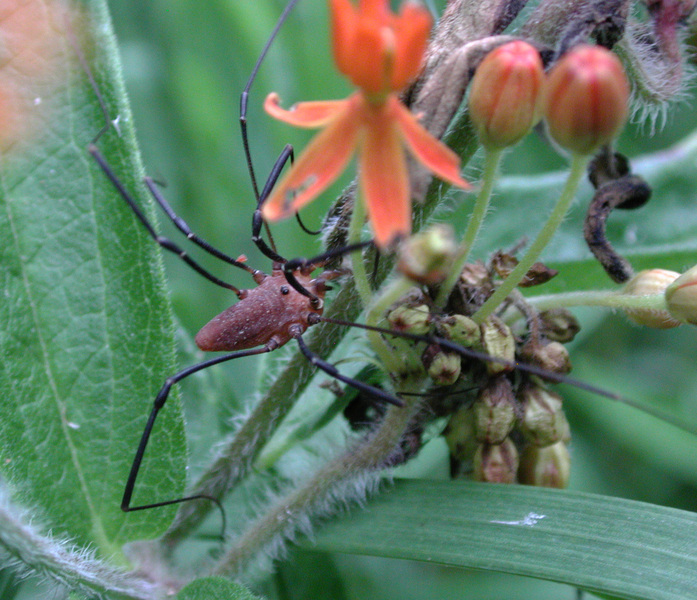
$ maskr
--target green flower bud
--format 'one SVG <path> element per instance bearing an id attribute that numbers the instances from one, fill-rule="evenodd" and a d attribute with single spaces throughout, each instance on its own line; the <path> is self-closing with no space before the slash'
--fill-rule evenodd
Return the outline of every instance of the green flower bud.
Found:
<path id="1" fill-rule="evenodd" d="M 530 445 L 522 452 L 518 474 L 519 483 L 537 486 L 563 489 L 568 486 L 570 475 L 570 457 L 567 447 L 564 442 L 560 441 L 549 446 L 541 447 Z"/>
<path id="2" fill-rule="evenodd" d="M 431 285 L 441 282 L 446 278 L 451 267 L 454 255 L 457 249 L 452 228 L 444 224 L 436 224 L 424 231 L 412 236 L 403 243 L 400 249 L 400 255 L 397 268 L 400 272 L 414 281 L 427 285 Z"/>
<path id="3" fill-rule="evenodd" d="M 697 324 L 697 266 L 690 269 L 681 275 L 666 288 L 665 293 L 665 297 L 670 314 L 677 319 L 682 322 L 693 324 Z"/>
<path id="4" fill-rule="evenodd" d="M 478 324 L 470 318 L 459 314 L 455 314 L 442 318 L 439 322 L 439 329 L 446 338 L 456 343 L 466 347 L 470 347 L 479 343 L 481 339 L 481 332 Z"/>
<path id="5" fill-rule="evenodd" d="M 481 142 L 487 149 L 498 149 L 513 145 L 522 139 L 540 119 L 541 115 L 543 90 L 545 78 L 543 65 L 538 51 L 528 43 L 521 41 L 514 41 L 500 46 L 489 53 L 477 68 L 471 84 L 469 99 L 469 115 L 476 128 Z"/>
<path id="6" fill-rule="evenodd" d="M 452 415 L 444 432 L 444 436 L 450 452 L 451 457 L 459 461 L 464 462 L 472 460 L 478 445 L 475 434 L 474 417 L 474 411 L 472 406 L 463 406 Z"/>
<path id="7" fill-rule="evenodd" d="M 568 432 L 568 424 L 562 406 L 562 397 L 538 385 L 527 384 L 519 392 L 519 399 L 523 408 L 523 415 L 519 429 L 532 444 L 543 447 L 553 444 L 561 440 Z"/>
<path id="8" fill-rule="evenodd" d="M 599 46 L 582 45 L 576 47 L 563 56 L 554 66 L 549 74 L 546 89 L 544 113 L 550 134 L 560 145 L 574 153 L 582 155 L 591 154 L 614 138 L 624 126 L 628 113 L 629 85 L 621 63 L 617 57 L 609 51 Z"/>
<path id="9" fill-rule="evenodd" d="M 500 444 L 505 440 L 513 428 L 516 420 L 515 407 L 515 398 L 510 381 L 504 376 L 498 376 L 489 380 L 485 386 L 481 388 L 477 399 L 474 404 L 475 428 L 477 440 L 491 444 Z"/>
<path id="10" fill-rule="evenodd" d="M 483 352 L 492 356 L 500 358 L 513 363 L 515 359 L 515 341 L 512 333 L 509 327 L 499 319 L 495 317 L 491 317 L 481 324 L 481 336 Z M 488 374 L 493 375 L 512 370 L 513 366 L 495 362 L 487 362 L 486 365 Z"/>
<path id="11" fill-rule="evenodd" d="M 388 313 L 387 318 L 391 328 L 397 331 L 410 333 L 420 335 L 428 333 L 431 320 L 429 308 L 426 304 L 416 306 L 400 305 Z"/>
<path id="12" fill-rule="evenodd" d="M 484 444 L 480 444 L 475 453 L 473 464 L 473 476 L 475 480 L 480 481 L 494 483 L 515 483 L 519 461 L 518 452 L 514 443 L 508 437 L 502 443 L 496 445 Z"/>
<path id="13" fill-rule="evenodd" d="M 636 296 L 650 296 L 665 293 L 667 301 L 668 287 L 679 279 L 679 273 L 661 269 L 643 270 L 635 275 L 625 286 L 623 290 L 624 294 Z M 630 319 L 638 324 L 654 328 L 665 329 L 675 327 L 682 323 L 667 310 L 646 308 L 624 308 L 625 312 Z M 671 294 L 673 298 L 676 288 L 672 288 Z"/>
<path id="14" fill-rule="evenodd" d="M 442 351 L 439 346 L 434 344 L 427 347 L 422 357 L 423 363 L 427 370 L 429 376 L 436 385 L 451 385 L 457 381 L 460 376 L 461 370 L 461 360 L 458 354 Z"/>

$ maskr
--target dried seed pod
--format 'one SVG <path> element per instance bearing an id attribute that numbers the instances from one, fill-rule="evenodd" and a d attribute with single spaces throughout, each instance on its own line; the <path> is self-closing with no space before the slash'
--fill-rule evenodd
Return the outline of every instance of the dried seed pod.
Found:
<path id="1" fill-rule="evenodd" d="M 511 363 L 515 361 L 515 340 L 509 327 L 499 319 L 495 317 L 491 317 L 481 324 L 481 332 L 482 348 L 485 353 L 495 357 L 503 359 Z M 512 364 L 505 364 L 494 362 L 486 362 L 487 371 L 491 376 L 502 372 L 507 372 L 513 369 Z"/>
<path id="2" fill-rule="evenodd" d="M 399 305 L 388 313 L 387 319 L 391 329 L 402 332 L 410 333 L 418 335 L 427 334 L 430 328 L 431 318 L 429 308 L 425 303 L 417 306 Z"/>
<path id="3" fill-rule="evenodd" d="M 481 338 L 481 332 L 478 324 L 470 318 L 459 314 L 455 314 L 439 319 L 438 328 L 446 338 L 456 343 L 466 347 L 471 347 L 480 342 Z"/>
<path id="4" fill-rule="evenodd" d="M 506 438 L 501 444 L 494 445 L 488 444 L 480 444 L 475 453 L 473 464 L 473 476 L 475 480 L 480 481 L 494 483 L 514 483 L 516 480 L 516 475 L 518 470 L 519 460 L 517 448 L 510 438 Z"/>
<path id="5" fill-rule="evenodd" d="M 531 340 L 524 345 L 521 350 L 521 359 L 541 368 L 556 374 L 568 374 L 571 370 L 571 363 L 568 351 L 563 344 L 556 342 L 541 343 L 536 341 Z"/>
<path id="6" fill-rule="evenodd" d="M 624 286 L 623 293 L 634 296 L 653 295 L 663 293 L 668 293 L 668 287 L 681 276 L 677 272 L 661 269 L 643 270 L 636 275 Z M 625 312 L 630 319 L 638 324 L 654 328 L 665 329 L 679 326 L 681 322 L 672 316 L 668 310 L 654 309 L 624 308 Z"/>
<path id="7" fill-rule="evenodd" d="M 563 409 L 561 396 L 541 386 L 533 384 L 526 384 L 519 391 L 519 400 L 522 406 L 523 414 L 520 426 L 520 430 L 531 443 L 537 446 L 547 446 L 559 442 L 568 432 L 568 424 Z"/>
<path id="8" fill-rule="evenodd" d="M 460 278 L 461 283 L 467 287 L 476 288 L 486 285 L 491 286 L 489 273 L 486 267 L 483 263 L 478 261 L 474 263 L 469 263 L 465 265 L 461 273 Z"/>
<path id="9" fill-rule="evenodd" d="M 461 372 L 461 357 L 457 354 L 443 351 L 438 345 L 432 344 L 427 347 L 422 356 L 422 361 L 427 371 L 429 376 L 436 385 L 451 385 L 457 381 Z"/>
<path id="10" fill-rule="evenodd" d="M 519 482 L 524 484 L 545 487 L 558 488 L 562 489 L 568 486 L 570 474 L 570 456 L 565 442 L 560 441 L 549 446 L 541 447 L 530 445 L 521 453 L 518 477 Z"/>
<path id="11" fill-rule="evenodd" d="M 475 425 L 477 441 L 492 444 L 500 444 L 505 440 L 513 428 L 516 420 L 515 407 L 515 398 L 511 383 L 504 374 L 490 379 L 481 389 L 474 405 Z"/>
<path id="12" fill-rule="evenodd" d="M 580 330 L 580 326 L 577 319 L 567 309 L 559 308 L 540 312 L 540 333 L 549 340 L 563 343 L 567 343 L 573 340 L 576 335 Z"/>

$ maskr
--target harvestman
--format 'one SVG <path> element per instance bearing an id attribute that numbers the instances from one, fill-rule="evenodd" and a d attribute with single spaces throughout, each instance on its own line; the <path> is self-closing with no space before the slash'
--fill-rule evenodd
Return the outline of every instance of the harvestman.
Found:
<path id="1" fill-rule="evenodd" d="M 238 302 L 210 321 L 196 336 L 196 343 L 203 351 L 224 351 L 229 353 L 185 368 L 167 379 L 157 396 L 139 443 L 125 487 L 121 508 L 126 512 L 149 509 L 199 499 L 206 499 L 220 505 L 218 499 L 202 494 L 195 494 L 176 499 L 131 506 L 131 500 L 138 474 L 157 415 L 165 404 L 172 386 L 188 376 L 208 367 L 239 358 L 271 352 L 295 338 L 301 351 L 311 363 L 331 376 L 357 389 L 378 401 L 402 406 L 401 400 L 381 389 L 341 374 L 335 367 L 312 352 L 305 343 L 302 336 L 308 327 L 322 321 L 374 331 L 419 342 L 436 344 L 447 350 L 475 360 L 497 362 L 551 381 L 567 383 L 605 397 L 635 406 L 633 401 L 589 384 L 530 365 L 514 363 L 463 347 L 438 335 L 416 335 L 322 317 L 327 282 L 343 274 L 338 271 L 326 271 L 312 279 L 312 273 L 334 258 L 363 248 L 373 243 L 369 241 L 329 251 L 310 259 L 286 259 L 277 253 L 272 240 L 270 247 L 261 236 L 261 229 L 265 224 L 261 215 L 261 208 L 287 162 L 293 158 L 293 149 L 288 144 L 278 157 L 261 192 L 258 188 L 248 141 L 246 118 L 249 91 L 262 62 L 285 19 L 298 0 L 290 0 L 257 60 L 240 99 L 240 122 L 244 152 L 257 204 L 252 221 L 252 239 L 261 252 L 273 261 L 272 272 L 268 275 L 218 250 L 193 232 L 173 210 L 150 177 L 145 177 L 144 182 L 151 195 L 177 229 L 196 245 L 218 259 L 250 274 L 257 286 L 250 289 L 241 289 L 220 279 L 201 266 L 174 242 L 158 234 L 107 162 L 96 145 L 112 125 L 105 103 L 82 54 L 78 54 L 103 111 L 105 123 L 88 147 L 88 151 L 156 243 L 176 256 L 209 281 L 234 293 L 238 298 Z M 684 428 L 673 419 L 648 410 L 661 418 Z"/>

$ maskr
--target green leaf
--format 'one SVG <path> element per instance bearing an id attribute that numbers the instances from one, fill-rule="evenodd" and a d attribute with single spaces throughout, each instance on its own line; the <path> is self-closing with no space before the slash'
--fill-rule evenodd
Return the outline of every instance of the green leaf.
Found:
<path id="1" fill-rule="evenodd" d="M 396 482 L 395 488 L 372 500 L 367 509 L 328 524 L 317 534 L 313 547 L 323 550 L 417 560 L 456 566 L 505 572 L 570 584 L 591 591 L 628 599 L 681 600 L 691 597 L 697 587 L 697 514 L 628 500 L 574 492 L 536 488 L 453 482 L 402 480 Z"/>
<path id="2" fill-rule="evenodd" d="M 227 579 L 219 577 L 211 577 L 196 580 L 185 587 L 175 596 L 179 600 L 260 600 L 260 598 L 252 593 L 242 585 L 234 583 Z"/>
<path id="3" fill-rule="evenodd" d="M 70 38 L 78 39 L 113 118 L 118 117 L 120 136 L 111 128 L 98 144 L 117 176 L 144 206 L 151 204 L 139 182 L 142 173 L 109 18 L 103 0 L 85 3 L 85 19 L 74 18 L 72 32 L 60 36 L 61 56 L 53 87 L 35 91 L 41 107 L 39 135 L 28 137 L 3 156 L 0 171 L 0 274 L 4 296 L 0 308 L 0 343 L 3 349 L 0 369 L 0 469 L 16 492 L 16 501 L 34 510 L 43 525 L 55 532 L 113 555 L 125 541 L 156 535 L 167 526 L 173 510 L 163 509 L 123 515 L 119 506 L 129 468 L 154 397 L 167 375 L 174 371 L 171 317 L 158 253 L 152 241 L 87 152 L 87 146 L 104 124 L 99 104 Z M 172 398 L 158 421 L 151 446 L 158 446 L 157 461 L 146 460 L 133 500 L 142 503 L 178 497 L 183 484 L 185 447 L 176 398 Z"/>

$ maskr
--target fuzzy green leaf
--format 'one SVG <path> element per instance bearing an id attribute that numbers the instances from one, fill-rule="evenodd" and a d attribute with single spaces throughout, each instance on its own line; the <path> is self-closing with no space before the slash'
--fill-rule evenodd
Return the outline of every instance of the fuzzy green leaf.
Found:
<path id="1" fill-rule="evenodd" d="M 105 123 L 97 99 L 78 61 L 71 37 L 83 48 L 112 117 L 118 117 L 120 136 L 112 128 L 98 144 L 112 168 L 141 203 L 150 203 L 138 182 L 142 172 L 135 143 L 132 121 L 121 81 L 116 48 L 104 2 L 96 0 L 85 5 L 85 19 L 74 17 L 72 31 L 60 35 L 61 58 L 55 86 L 35 92 L 41 109 L 39 134 L 23 140 L 2 157 L 0 176 L 0 274 L 4 298 L 0 306 L 0 344 L 3 349 L 0 370 L 0 468 L 16 493 L 16 501 L 29 508 L 55 533 L 114 554 L 124 542 L 160 533 L 172 517 L 169 509 L 124 515 L 119 509 L 124 484 L 151 402 L 166 376 L 173 371 L 172 323 L 158 254 L 144 230 L 86 151 L 88 144 Z M 136 490 L 135 501 L 141 503 L 176 497 L 183 485 L 185 445 L 176 397 L 161 415 L 152 445 L 158 445 L 157 462 L 147 462 Z"/>
<path id="2" fill-rule="evenodd" d="M 241 585 L 220 577 L 210 577 L 196 580 L 182 589 L 176 597 L 179 600 L 259 600 L 259 597 L 251 593 L 248 589 Z"/>

